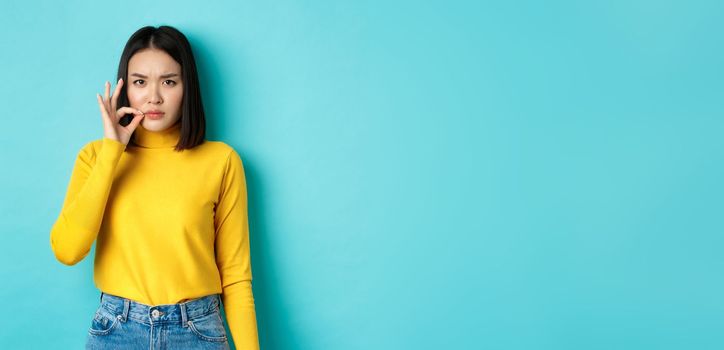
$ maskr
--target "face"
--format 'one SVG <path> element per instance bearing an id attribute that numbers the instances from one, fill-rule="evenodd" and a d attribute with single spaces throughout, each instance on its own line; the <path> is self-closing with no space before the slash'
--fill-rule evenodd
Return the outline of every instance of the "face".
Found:
<path id="1" fill-rule="evenodd" d="M 148 130 L 155 131 L 163 130 L 176 123 L 181 115 L 181 107 L 183 96 L 183 83 L 181 79 L 181 65 L 164 51 L 156 49 L 143 49 L 135 53 L 128 62 L 128 75 L 125 80 L 126 89 L 130 107 L 139 109 L 146 114 L 142 121 L 143 127 Z M 162 113 L 154 116 L 150 111 L 159 111 Z"/>

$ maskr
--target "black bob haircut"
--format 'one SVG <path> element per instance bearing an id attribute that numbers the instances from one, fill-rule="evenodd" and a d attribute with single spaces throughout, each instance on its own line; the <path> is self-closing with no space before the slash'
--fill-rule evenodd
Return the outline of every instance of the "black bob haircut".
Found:
<path id="1" fill-rule="evenodd" d="M 179 141 L 175 147 L 176 152 L 186 149 L 190 149 L 204 142 L 206 125 L 205 117 L 196 65 L 191 46 L 185 35 L 175 28 L 170 26 L 145 26 L 136 31 L 129 39 L 125 46 L 119 63 L 117 79 L 123 78 L 124 82 L 128 82 L 128 65 L 131 58 L 137 51 L 145 49 L 158 49 L 164 51 L 180 64 L 183 84 L 183 94 L 180 119 L 176 122 L 181 124 Z M 129 84 L 123 84 L 117 103 L 118 108 L 130 106 L 128 99 L 126 87 Z M 121 125 L 127 126 L 134 116 L 126 114 L 120 121 Z M 129 142 L 135 143 L 134 138 L 135 130 Z"/>

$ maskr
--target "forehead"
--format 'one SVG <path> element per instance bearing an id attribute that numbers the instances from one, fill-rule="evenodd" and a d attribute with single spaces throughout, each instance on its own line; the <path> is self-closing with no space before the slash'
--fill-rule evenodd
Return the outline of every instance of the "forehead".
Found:
<path id="1" fill-rule="evenodd" d="M 129 74 L 134 73 L 139 73 L 149 75 L 159 75 L 167 73 L 180 73 L 181 68 L 179 63 L 164 51 L 156 49 L 145 49 L 137 52 L 130 58 L 128 66 Z"/>

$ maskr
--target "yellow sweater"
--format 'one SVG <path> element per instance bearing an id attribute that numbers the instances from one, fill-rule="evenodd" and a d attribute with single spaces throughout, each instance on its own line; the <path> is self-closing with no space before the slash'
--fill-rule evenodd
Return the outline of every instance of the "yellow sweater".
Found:
<path id="1" fill-rule="evenodd" d="M 57 259 L 65 265 L 74 265 L 87 256 L 95 239 L 94 282 L 99 290 L 150 305 L 170 304 L 215 293 L 222 293 L 222 301 L 231 334 L 237 349 L 259 349 L 254 301 L 251 284 L 252 277 L 250 257 L 245 174 L 240 156 L 231 146 L 219 141 L 206 141 L 193 149 L 176 152 L 173 148 L 180 136 L 180 122 L 172 127 L 158 132 L 147 130 L 140 124 L 135 131 L 136 145 L 123 143 L 106 137 L 86 143 L 77 155 L 61 212 L 50 233 L 50 245 Z"/>

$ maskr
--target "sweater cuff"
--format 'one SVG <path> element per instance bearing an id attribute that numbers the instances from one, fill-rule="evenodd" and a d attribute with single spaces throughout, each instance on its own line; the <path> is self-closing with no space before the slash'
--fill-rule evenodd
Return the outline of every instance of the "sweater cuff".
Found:
<path id="1" fill-rule="evenodd" d="M 112 154 L 118 154 L 122 153 L 125 149 L 126 145 L 119 141 L 106 137 L 105 136 L 102 140 L 102 152 L 108 151 Z"/>

